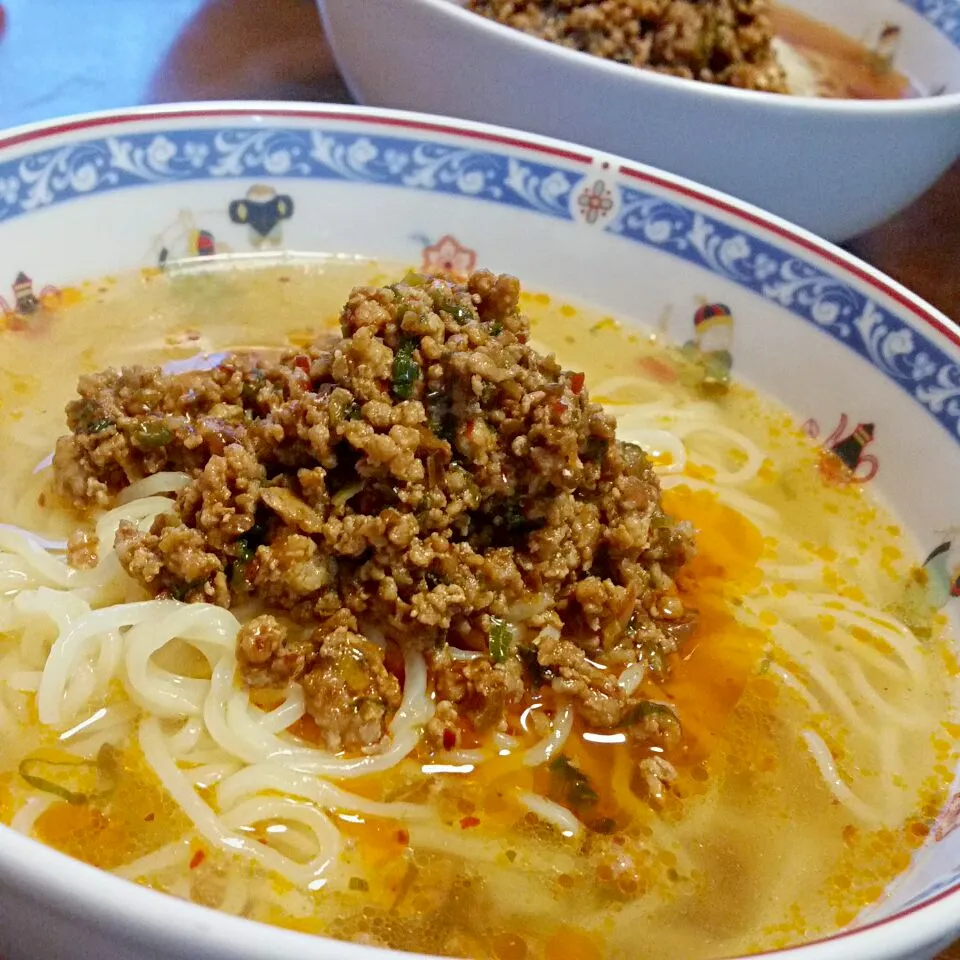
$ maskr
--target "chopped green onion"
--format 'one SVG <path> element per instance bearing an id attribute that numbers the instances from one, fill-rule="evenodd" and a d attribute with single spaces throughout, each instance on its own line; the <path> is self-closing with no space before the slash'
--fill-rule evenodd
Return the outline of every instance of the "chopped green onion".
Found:
<path id="1" fill-rule="evenodd" d="M 512 652 L 514 640 L 514 631 L 512 625 L 498 617 L 490 617 L 491 626 L 488 639 L 488 646 L 491 658 L 496 663 L 503 663 Z"/>
<path id="2" fill-rule="evenodd" d="M 672 724 L 679 724 L 678 717 L 672 708 L 664 704 L 653 701 L 644 700 L 630 708 L 618 726 L 622 728 L 631 726 L 649 717 L 658 717 Z"/>
<path id="3" fill-rule="evenodd" d="M 143 449 L 154 449 L 164 446 L 172 441 L 174 436 L 171 430 L 160 420 L 141 421 L 134 430 L 131 438 L 134 444 Z"/>
<path id="4" fill-rule="evenodd" d="M 338 508 L 344 508 L 350 499 L 363 490 L 364 486 L 364 481 L 357 481 L 353 483 L 348 484 L 336 492 L 331 498 L 331 503 Z"/>
<path id="5" fill-rule="evenodd" d="M 95 761 L 83 759 L 56 761 L 35 757 L 27 757 L 19 764 L 19 774 L 26 783 L 35 789 L 54 795 L 74 806 L 79 806 L 104 797 L 114 790 L 119 772 L 119 762 L 117 750 L 108 744 L 103 744 Z M 76 788 L 82 783 L 84 770 L 95 775 L 96 783 L 93 789 L 85 791 Z M 72 785 L 66 785 L 72 780 Z"/>
<path id="6" fill-rule="evenodd" d="M 599 796 L 588 779 L 565 755 L 561 754 L 550 763 L 549 767 L 552 777 L 552 787 L 551 792 L 558 801 L 571 807 L 575 812 L 596 804 L 599 800 Z"/>
<path id="7" fill-rule="evenodd" d="M 419 343 L 414 339 L 404 339 L 395 352 L 393 367 L 393 378 L 392 385 L 395 396 L 401 400 L 407 400 L 411 398 L 416 381 L 420 378 L 421 373 L 420 366 L 412 356 Z"/>

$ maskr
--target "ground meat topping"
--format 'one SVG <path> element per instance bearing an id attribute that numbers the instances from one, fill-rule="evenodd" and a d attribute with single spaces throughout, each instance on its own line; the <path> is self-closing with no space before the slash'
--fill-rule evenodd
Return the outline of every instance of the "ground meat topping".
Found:
<path id="1" fill-rule="evenodd" d="M 355 618 L 345 610 L 341 610 L 311 632 L 292 638 L 289 630 L 272 615 L 260 615 L 244 624 L 238 636 L 238 657 L 248 685 L 255 688 L 274 687 L 294 681 L 301 683 L 306 699 L 307 710 L 314 724 L 313 734 L 328 750 L 369 750 L 383 739 L 387 722 L 400 704 L 401 694 L 398 678 L 386 669 L 383 649 L 359 633 Z"/>
<path id="2" fill-rule="evenodd" d="M 468 9 L 534 36 L 614 61 L 680 77 L 760 91 L 788 93 L 786 77 L 774 51 L 769 0 L 468 0 Z"/>
<path id="3" fill-rule="evenodd" d="M 95 535 L 84 531 L 77 531 L 68 539 L 66 555 L 68 564 L 75 569 L 91 569 L 97 566 L 99 561 L 98 552 L 99 541 Z"/>
<path id="4" fill-rule="evenodd" d="M 543 692 L 570 700 L 587 726 L 630 729 L 639 736 L 667 736 L 673 728 L 617 683 L 620 671 L 633 664 L 663 664 L 696 622 L 678 598 L 672 578 L 692 553 L 691 530 L 663 514 L 657 478 L 641 449 L 616 441 L 615 422 L 590 400 L 582 376 L 531 349 L 515 278 L 478 271 L 463 283 L 412 274 L 393 286 L 354 290 L 341 314 L 341 337 L 276 359 L 236 354 L 210 370 L 168 375 L 157 369 L 132 368 L 83 377 L 67 415 L 71 433 L 58 442 L 53 466 L 59 493 L 80 510 L 103 506 L 132 482 L 161 471 L 181 471 L 191 480 L 147 531 L 122 522 L 114 544 L 125 571 L 155 595 L 233 607 L 252 602 L 271 613 L 251 620 L 240 632 L 237 660 L 251 688 L 301 683 L 318 738 L 331 750 L 370 750 L 378 743 L 399 703 L 403 658 L 388 651 L 412 645 L 426 654 L 430 687 L 440 707 L 427 736 L 448 749 L 465 729 L 495 729 Z"/>

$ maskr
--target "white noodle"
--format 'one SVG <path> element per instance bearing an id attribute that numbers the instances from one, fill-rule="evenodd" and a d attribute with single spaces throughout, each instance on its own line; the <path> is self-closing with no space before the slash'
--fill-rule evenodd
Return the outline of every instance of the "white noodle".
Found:
<path id="1" fill-rule="evenodd" d="M 423 819 L 432 815 L 428 807 L 410 803 L 374 801 L 348 792 L 318 777 L 302 774 L 276 764 L 260 764 L 245 767 L 220 783 L 216 794 L 221 807 L 228 808 L 251 796 L 269 791 L 285 794 L 310 801 L 328 810 L 339 810 L 402 820 Z"/>
<path id="2" fill-rule="evenodd" d="M 159 778 L 164 788 L 193 823 L 198 832 L 210 843 L 223 852 L 238 854 L 254 860 L 297 885 L 304 885 L 314 881 L 336 855 L 339 848 L 339 834 L 327 818 L 314 807 L 275 797 L 255 797 L 239 805 L 220 817 L 200 798 L 169 752 L 158 718 L 148 716 L 142 721 L 140 729 L 140 745 L 145 758 Z M 308 864 L 299 864 L 277 851 L 237 831 L 259 822 L 275 819 L 302 823 L 315 834 L 318 845 L 317 855 Z"/>
<path id="3" fill-rule="evenodd" d="M 281 760 L 298 772 L 337 778 L 352 778 L 386 770 L 402 761 L 419 743 L 421 726 L 432 716 L 433 705 L 426 695 L 426 665 L 421 654 L 409 650 L 405 652 L 406 673 L 403 700 L 391 723 L 389 734 L 377 753 L 359 757 L 343 758 L 304 744 L 288 736 L 278 735 L 270 726 L 277 719 L 252 707 L 246 694 L 235 685 L 236 662 L 233 654 L 225 654 L 214 668 L 203 710 L 206 727 L 215 742 L 230 754 L 248 763 L 262 763 Z M 283 716 L 288 719 L 293 715 L 287 711 Z"/>
<path id="4" fill-rule="evenodd" d="M 806 582 L 814 580 L 821 581 L 824 573 L 824 565 L 818 561 L 805 564 L 764 563 L 759 564 L 765 578 L 773 580 Z"/>
<path id="5" fill-rule="evenodd" d="M 41 723 L 47 726 L 60 727 L 65 719 L 64 703 L 71 676 L 83 660 L 90 657 L 98 647 L 104 634 L 139 623 L 174 609 L 177 605 L 176 601 L 152 600 L 109 607 L 89 613 L 78 620 L 57 638 L 46 661 L 37 700 L 37 707 Z"/>
<path id="6" fill-rule="evenodd" d="M 180 676 L 162 669 L 151 660 L 152 656 L 173 640 L 190 641 L 213 665 L 222 656 L 232 654 L 240 624 L 231 613 L 212 604 L 179 605 L 161 619 L 145 621 L 133 627 L 127 634 L 125 664 L 129 688 L 134 699 L 144 708 L 161 717 L 174 718 L 200 714 L 209 688 L 209 681 Z"/>
<path id="7" fill-rule="evenodd" d="M 853 727 L 864 733 L 868 732 L 862 717 L 837 680 L 818 656 L 812 644 L 801 631 L 787 623 L 780 623 L 768 628 L 771 636 L 779 648 L 793 661 L 804 669 L 814 683 L 816 683 Z"/>
<path id="8" fill-rule="evenodd" d="M 148 716 L 140 724 L 139 741 L 144 757 L 157 775 L 166 791 L 191 821 L 204 839 L 219 848 L 239 853 L 248 853 L 248 842 L 242 838 L 234 836 L 221 825 L 214 811 L 201 800 L 180 770 L 169 751 L 159 722 L 156 718 Z"/>
<path id="9" fill-rule="evenodd" d="M 6 530 L 11 531 L 21 536 L 47 552 L 56 553 L 62 553 L 66 551 L 67 545 L 67 541 L 59 539 L 55 540 L 44 537 L 34 532 L 8 524 L 0 523 L 0 530 Z"/>
<path id="10" fill-rule="evenodd" d="M 436 754 L 431 763 L 438 763 L 463 766 L 469 765 L 474 766 L 478 765 L 490 759 L 490 753 L 482 749 L 446 751 Z"/>
<path id="11" fill-rule="evenodd" d="M 113 871 L 117 875 L 129 880 L 136 880 L 153 874 L 160 873 L 185 864 L 191 852 L 192 842 L 190 837 L 184 837 Z"/>
<path id="12" fill-rule="evenodd" d="M 168 747 L 172 755 L 178 758 L 182 758 L 196 747 L 205 732 L 203 721 L 198 718 L 194 717 L 186 720 L 175 734 L 168 738 Z"/>
<path id="13" fill-rule="evenodd" d="M 802 699 L 810 711 L 815 714 L 825 713 L 824 709 L 817 699 L 810 692 L 793 674 L 778 664 L 771 661 L 768 665 L 768 671 L 789 689 Z"/>
<path id="14" fill-rule="evenodd" d="M 206 789 L 216 785 L 242 768 L 242 764 L 235 760 L 228 760 L 217 763 L 211 763 L 189 769 L 186 774 L 194 786 L 199 789 Z"/>
<path id="15" fill-rule="evenodd" d="M 339 854 L 342 843 L 339 832 L 327 816 L 312 804 L 306 804 L 290 798 L 261 795 L 249 798 L 220 816 L 226 826 L 236 830 L 267 822 L 286 822 L 301 824 L 312 834 L 316 844 L 315 854 L 303 864 L 269 846 L 252 841 L 259 848 L 255 858 L 264 866 L 285 877 L 299 887 L 307 887 L 324 874 Z"/>
<path id="16" fill-rule="evenodd" d="M 445 652 L 449 655 L 452 660 L 462 662 L 468 662 L 483 658 L 486 655 L 480 651 L 467 650 L 456 647 L 452 645 L 446 645 Z"/>
<path id="17" fill-rule="evenodd" d="M 700 490 L 712 493 L 719 501 L 752 521 L 765 531 L 779 529 L 782 519 L 777 511 L 758 500 L 728 486 L 722 487 L 709 482 L 685 476 L 668 476 L 661 479 L 661 487 L 665 490 L 681 487 L 686 487 L 694 491 Z"/>
<path id="18" fill-rule="evenodd" d="M 511 735 L 499 731 L 495 731 L 492 736 L 492 741 L 497 749 L 510 751 L 515 750 L 520 744 L 519 739 Z"/>
<path id="19" fill-rule="evenodd" d="M 833 757 L 821 737 L 812 730 L 806 729 L 801 732 L 801 736 L 808 748 L 825 782 L 839 802 L 849 809 L 858 819 L 871 824 L 879 824 L 880 818 L 876 811 L 857 797 L 844 782 L 837 771 Z"/>
<path id="20" fill-rule="evenodd" d="M 888 645 L 915 677 L 921 677 L 925 671 L 923 660 L 919 647 L 919 642 L 910 630 L 901 622 L 879 611 L 848 598 L 830 595 L 811 595 L 804 599 L 812 605 L 819 606 L 820 612 L 852 627 L 859 627 L 881 640 Z"/>
<path id="21" fill-rule="evenodd" d="M 718 463 L 709 464 L 714 471 L 714 483 L 728 485 L 745 483 L 755 478 L 763 465 L 765 458 L 757 445 L 743 434 L 728 427 L 718 424 L 702 424 L 697 423 L 681 428 L 680 436 L 685 440 L 696 434 L 711 434 L 726 440 L 733 448 L 737 449 L 744 455 L 745 463 L 737 469 L 731 471 Z"/>
<path id="22" fill-rule="evenodd" d="M 642 683 L 645 677 L 646 671 L 646 664 L 642 662 L 632 664 L 624 669 L 620 675 L 617 682 L 618 685 L 629 698 Z"/>
<path id="23" fill-rule="evenodd" d="M 33 537 L 18 529 L 7 525 L 0 525 L 0 550 L 13 555 L 25 563 L 26 568 L 21 574 L 26 578 L 30 578 L 33 583 L 68 589 L 87 584 L 92 580 L 88 571 L 73 571 L 62 558 L 55 557 L 41 546 Z"/>
<path id="24" fill-rule="evenodd" d="M 306 704 L 303 687 L 298 684 L 291 684 L 285 690 L 283 702 L 273 709 L 263 714 L 260 722 L 264 728 L 275 734 L 288 729 L 306 714 Z"/>
<path id="25" fill-rule="evenodd" d="M 156 517 L 171 510 L 173 502 L 170 498 L 155 496 L 151 496 L 118 506 L 100 517 L 96 524 L 95 531 L 98 542 L 98 553 L 103 567 L 108 559 L 115 561 L 114 545 L 117 532 L 121 523 L 125 520 L 135 524 L 141 530 L 149 529 Z"/>
<path id="26" fill-rule="evenodd" d="M 570 704 L 563 704 L 556 713 L 550 733 L 541 741 L 530 749 L 524 754 L 523 763 L 527 766 L 537 766 L 547 763 L 562 750 L 572 730 L 574 717 L 574 713 Z"/>
<path id="27" fill-rule="evenodd" d="M 554 827 L 566 837 L 574 837 L 579 835 L 583 829 L 583 825 L 574 814 L 561 805 L 541 796 L 527 792 L 522 792 L 519 796 L 520 803 L 542 820 Z"/>
<path id="28" fill-rule="evenodd" d="M 16 671 L 9 674 L 6 681 L 9 687 L 13 690 L 23 692 L 36 693 L 39 687 L 42 676 L 42 671 Z"/>
<path id="29" fill-rule="evenodd" d="M 135 500 L 154 497 L 158 494 L 176 494 L 190 483 L 189 475 L 179 472 L 160 472 L 135 482 L 120 492 L 116 499 L 118 505 L 123 506 Z"/>
<path id="30" fill-rule="evenodd" d="M 217 905 L 216 909 L 235 916 L 240 916 L 246 911 L 250 898 L 250 893 L 247 885 L 242 877 L 231 871 L 226 877 L 223 897 Z"/>
<path id="31" fill-rule="evenodd" d="M 846 665 L 846 672 L 856 691 L 866 704 L 870 707 L 882 718 L 888 718 L 891 713 L 891 704 L 882 698 L 874 685 L 869 682 L 860 664 L 851 658 Z M 897 722 L 906 729 L 911 730 L 920 729 L 923 725 L 922 718 L 911 715 L 904 711 L 895 711 Z"/>

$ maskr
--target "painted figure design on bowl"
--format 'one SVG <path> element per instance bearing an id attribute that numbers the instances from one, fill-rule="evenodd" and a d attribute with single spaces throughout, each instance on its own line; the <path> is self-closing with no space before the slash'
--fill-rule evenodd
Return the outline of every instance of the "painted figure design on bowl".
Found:
<path id="1" fill-rule="evenodd" d="M 41 314 L 53 307 L 60 301 L 60 289 L 51 285 L 44 286 L 39 293 L 35 293 L 33 280 L 24 272 L 20 270 L 11 286 L 12 302 L 8 302 L 4 297 L 0 295 L 0 314 L 7 328 L 15 330 L 23 330 L 35 324 L 31 321 L 37 314 Z"/>
<path id="2" fill-rule="evenodd" d="M 231 252 L 231 247 L 217 240 L 213 232 L 198 223 L 198 216 L 205 219 L 203 214 L 199 215 L 189 210 L 181 210 L 172 224 L 157 237 L 154 246 L 157 265 L 162 269 L 171 261 L 224 254 Z"/>
<path id="3" fill-rule="evenodd" d="M 921 567 L 915 569 L 908 591 L 914 593 L 918 601 L 933 610 L 942 610 L 952 600 L 960 596 L 960 528 L 954 528 L 940 533 L 941 542 L 929 553 Z"/>
<path id="4" fill-rule="evenodd" d="M 877 59 L 878 66 L 884 69 L 892 69 L 899 51 L 902 35 L 902 29 L 899 25 L 891 23 L 884 23 L 881 29 L 877 40 L 873 47 L 872 52 Z"/>
<path id="5" fill-rule="evenodd" d="M 461 244 L 454 236 L 447 234 L 432 244 L 425 241 L 422 260 L 422 268 L 425 273 L 459 276 L 467 276 L 475 269 L 478 259 L 477 253 L 472 249 Z"/>
<path id="6" fill-rule="evenodd" d="M 294 211 L 294 203 L 290 195 L 280 194 L 271 186 L 263 184 L 255 184 L 248 189 L 244 198 L 233 201 L 229 207 L 229 219 L 234 223 L 248 226 L 250 246 L 255 249 L 278 248 L 283 244 L 282 222 L 290 219 Z"/>
<path id="7" fill-rule="evenodd" d="M 864 451 L 875 439 L 876 428 L 874 423 L 858 423 L 853 429 L 849 429 L 849 416 L 843 412 L 835 429 L 822 443 L 822 454 L 820 460 L 820 470 L 825 482 L 839 484 L 865 484 L 874 479 L 879 469 L 879 461 L 875 455 Z M 817 440 L 821 434 L 817 420 L 810 419 L 801 428 L 812 440 Z"/>
<path id="8" fill-rule="evenodd" d="M 927 556 L 922 565 L 915 567 L 907 578 L 901 599 L 895 604 L 892 612 L 900 619 L 922 640 L 929 635 L 929 623 L 931 615 L 942 610 L 955 598 L 960 597 L 960 527 L 941 531 L 938 535 L 939 543 Z M 958 800 L 957 818 L 960 823 L 960 800 Z"/>
<path id="9" fill-rule="evenodd" d="M 723 394 L 729 387 L 733 362 L 734 319 L 731 309 L 723 303 L 704 303 L 695 313 L 693 319 L 693 337 L 681 347 L 681 352 L 690 363 L 698 387 L 707 394 Z"/>
<path id="10" fill-rule="evenodd" d="M 956 830 L 960 823 L 960 794 L 955 794 L 950 800 L 937 821 L 933 834 L 935 842 L 940 842 Z"/>

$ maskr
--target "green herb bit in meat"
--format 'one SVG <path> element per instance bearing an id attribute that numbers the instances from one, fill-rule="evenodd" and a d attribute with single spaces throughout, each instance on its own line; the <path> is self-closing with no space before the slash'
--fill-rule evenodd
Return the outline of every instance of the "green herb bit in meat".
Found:
<path id="1" fill-rule="evenodd" d="M 173 440 L 174 434 L 163 421 L 153 420 L 155 421 L 143 421 L 137 425 L 131 435 L 131 439 L 136 446 L 146 450 L 164 446 Z"/>
<path id="2" fill-rule="evenodd" d="M 392 382 L 394 395 L 401 400 L 408 400 L 412 397 L 414 385 L 421 376 L 420 367 L 413 355 L 417 347 L 417 341 L 413 339 L 406 339 L 400 344 L 395 353 L 393 365 L 393 377 Z"/>
<path id="3" fill-rule="evenodd" d="M 488 647 L 491 658 L 495 663 L 503 663 L 512 652 L 514 641 L 514 630 L 510 624 L 497 617 L 490 617 L 490 630 L 488 638 Z"/>

